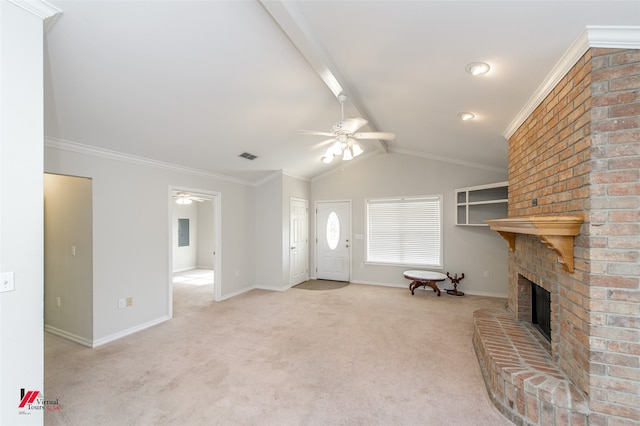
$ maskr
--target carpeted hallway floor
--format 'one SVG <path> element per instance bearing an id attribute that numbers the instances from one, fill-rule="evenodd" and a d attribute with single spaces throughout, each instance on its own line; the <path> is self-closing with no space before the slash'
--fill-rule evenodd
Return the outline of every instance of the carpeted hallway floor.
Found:
<path id="1" fill-rule="evenodd" d="M 476 309 L 504 305 L 504 300 L 473 296 L 437 296 L 431 291 L 417 291 L 413 297 L 407 289 L 352 284 L 335 290 L 311 291 L 294 288 L 284 292 L 255 290 L 219 303 L 203 301 L 186 291 L 175 291 L 175 319 L 95 349 L 86 348 L 45 332 L 45 394 L 47 399 L 58 399 L 61 409 L 45 413 L 45 425 L 500 425 L 511 425 L 490 402 L 471 343 L 472 329 L 471 313 Z"/>

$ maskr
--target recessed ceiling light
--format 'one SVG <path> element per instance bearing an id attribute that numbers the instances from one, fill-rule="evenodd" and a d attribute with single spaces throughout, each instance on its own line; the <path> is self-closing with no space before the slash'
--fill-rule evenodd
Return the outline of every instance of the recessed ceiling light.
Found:
<path id="1" fill-rule="evenodd" d="M 475 62 L 468 64 L 465 68 L 466 71 L 472 75 L 476 76 L 479 75 L 485 74 L 490 70 L 490 66 L 486 63 L 482 62 Z"/>
<path id="2" fill-rule="evenodd" d="M 475 115 L 469 112 L 461 112 L 457 114 L 459 118 L 464 121 L 470 120 L 475 118 Z"/>

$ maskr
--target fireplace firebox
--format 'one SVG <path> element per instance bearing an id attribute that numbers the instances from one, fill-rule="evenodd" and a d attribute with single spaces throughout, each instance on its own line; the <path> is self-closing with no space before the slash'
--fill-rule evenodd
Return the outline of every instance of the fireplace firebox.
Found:
<path id="1" fill-rule="evenodd" d="M 535 283 L 531 282 L 531 294 L 532 298 L 531 303 L 531 321 L 535 328 L 550 342 L 551 340 L 551 298 L 550 292 Z"/>

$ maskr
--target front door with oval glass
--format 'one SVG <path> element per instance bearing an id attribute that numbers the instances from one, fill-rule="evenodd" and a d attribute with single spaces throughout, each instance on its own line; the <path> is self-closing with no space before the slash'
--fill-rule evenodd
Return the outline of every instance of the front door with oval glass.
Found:
<path id="1" fill-rule="evenodd" d="M 340 281 L 350 281 L 350 248 L 351 244 L 350 229 L 350 202 L 318 202 L 316 212 L 316 278 Z"/>

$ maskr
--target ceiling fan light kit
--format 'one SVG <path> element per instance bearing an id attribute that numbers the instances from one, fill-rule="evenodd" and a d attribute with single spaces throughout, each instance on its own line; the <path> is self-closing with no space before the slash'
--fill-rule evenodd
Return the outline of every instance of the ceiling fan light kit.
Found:
<path id="1" fill-rule="evenodd" d="M 354 158 L 355 157 L 363 153 L 363 151 L 359 144 L 354 140 L 351 148 L 353 153 Z"/>
<path id="2" fill-rule="evenodd" d="M 202 196 L 196 195 L 186 192 L 178 192 L 173 195 L 173 197 L 175 200 L 176 204 L 183 205 L 187 205 L 192 204 L 193 201 L 199 202 L 203 202 L 208 200 L 208 198 Z"/>
<path id="3" fill-rule="evenodd" d="M 322 161 L 327 164 L 333 162 L 334 157 L 342 156 L 343 161 L 348 161 L 358 156 L 364 152 L 363 150 L 356 140 L 351 138 L 347 138 L 344 142 L 337 140 L 328 148 L 325 154 L 322 158 Z"/>
<path id="4" fill-rule="evenodd" d="M 466 121 L 471 120 L 475 118 L 475 116 L 473 113 L 467 112 L 460 112 L 458 115 L 458 116 L 461 120 Z"/>
<path id="5" fill-rule="evenodd" d="M 187 196 L 181 195 L 176 200 L 176 204 L 183 205 L 188 205 L 192 203 L 193 201 L 189 198 Z"/>
<path id="6" fill-rule="evenodd" d="M 301 131 L 301 133 L 315 135 L 330 136 L 331 138 L 318 144 L 318 146 L 330 144 L 321 160 L 327 164 L 332 162 L 335 157 L 342 156 L 342 160 L 347 161 L 361 155 L 364 151 L 356 139 L 392 140 L 395 138 L 395 134 L 391 132 L 356 132 L 369 122 L 365 119 L 360 117 L 354 118 L 344 118 L 344 105 L 348 98 L 344 93 L 338 94 L 338 99 L 341 105 L 341 120 L 335 123 L 331 128 L 331 132 Z"/>

